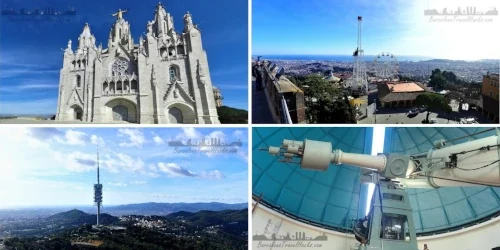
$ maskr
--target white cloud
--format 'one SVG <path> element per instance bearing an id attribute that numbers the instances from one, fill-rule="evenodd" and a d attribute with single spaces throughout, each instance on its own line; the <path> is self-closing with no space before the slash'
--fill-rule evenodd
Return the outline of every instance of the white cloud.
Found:
<path id="1" fill-rule="evenodd" d="M 156 166 L 152 164 L 149 166 L 149 168 L 151 171 L 156 173 L 157 171 L 158 173 L 158 170 Z"/>
<path id="2" fill-rule="evenodd" d="M 142 181 L 133 181 L 129 183 L 131 184 L 135 184 L 138 185 L 145 184 L 148 182 Z"/>
<path id="3" fill-rule="evenodd" d="M 116 183 L 112 182 L 108 182 L 108 185 L 119 187 L 125 187 L 128 185 L 125 183 L 118 183 L 120 182 Z"/>
<path id="4" fill-rule="evenodd" d="M 246 139 L 247 135 L 246 137 L 246 132 L 245 132 L 241 130 L 237 130 L 233 132 L 233 137 L 234 135 L 235 139 L 241 139 L 242 141 L 246 141 L 247 137 Z"/>
<path id="5" fill-rule="evenodd" d="M 120 147 L 134 147 L 141 148 L 142 146 L 146 141 L 144 135 L 140 130 L 136 129 L 119 129 L 118 132 L 118 137 L 124 137 L 127 139 L 119 144 Z"/>
<path id="6" fill-rule="evenodd" d="M 153 139 L 154 142 L 158 144 L 164 144 L 164 140 L 160 137 L 158 136 L 154 136 Z"/>
<path id="7" fill-rule="evenodd" d="M 53 153 L 55 160 L 60 162 L 69 170 L 78 172 L 82 172 L 94 170 L 98 167 L 97 166 L 96 155 L 84 153 L 76 151 L 68 154 L 55 151 Z"/>
<path id="8" fill-rule="evenodd" d="M 164 198 L 176 198 L 179 196 L 175 195 L 167 194 L 157 193 L 153 193 L 155 194 L 151 194 L 151 197 Z"/>
<path id="9" fill-rule="evenodd" d="M 71 130 L 67 130 L 65 135 L 66 141 L 65 143 L 69 145 L 79 145 L 83 146 L 85 145 L 88 138 L 88 136 L 84 133 L 79 131 Z"/>
<path id="10" fill-rule="evenodd" d="M 192 138 L 193 137 L 198 137 L 200 133 L 197 132 L 195 128 L 191 127 L 192 128 L 184 128 L 182 129 L 185 136 L 188 137 Z"/>
<path id="11" fill-rule="evenodd" d="M 161 162 L 157 164 L 157 169 L 161 172 L 166 173 L 168 176 L 173 177 L 197 177 L 203 179 L 216 180 L 220 180 L 226 177 L 224 175 L 221 171 L 217 170 L 207 171 L 203 171 L 198 174 L 175 163 L 163 163 Z M 150 166 L 151 171 L 156 171 L 156 167 L 154 166 Z"/>
<path id="12" fill-rule="evenodd" d="M 98 136 L 94 135 L 93 135 L 89 138 L 91 138 L 91 143 L 96 145 L 103 146 L 105 145 L 104 139 Z"/>
<path id="13" fill-rule="evenodd" d="M 218 170 L 214 170 L 212 171 L 206 172 L 202 172 L 200 175 L 199 174 L 200 178 L 207 179 L 220 180 L 226 177 Z"/>
<path id="14" fill-rule="evenodd" d="M 112 172 L 117 172 L 120 170 L 124 170 L 130 172 L 137 172 L 142 171 L 145 165 L 144 162 L 140 159 L 139 158 L 135 159 L 132 157 L 126 154 L 122 153 L 117 153 L 112 155 L 110 154 L 105 155 L 105 160 L 103 160 L 104 165 Z"/>
<path id="15" fill-rule="evenodd" d="M 158 162 L 158 169 L 162 172 L 166 173 L 170 176 L 175 177 L 179 177 L 183 176 L 188 177 L 194 177 L 197 175 L 196 174 L 180 166 L 175 163 L 164 163 L 160 162 L 159 164 Z"/>
<path id="16" fill-rule="evenodd" d="M 237 155 L 241 158 L 246 162 L 248 162 L 248 156 L 247 152 L 242 149 L 244 148 L 238 148 Z"/>

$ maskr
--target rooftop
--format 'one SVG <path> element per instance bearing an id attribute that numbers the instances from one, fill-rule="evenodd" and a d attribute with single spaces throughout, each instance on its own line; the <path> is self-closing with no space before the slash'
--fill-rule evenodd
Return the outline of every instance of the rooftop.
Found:
<path id="1" fill-rule="evenodd" d="M 416 97 L 424 92 L 429 91 L 423 84 L 410 82 L 408 83 L 395 83 L 379 84 L 377 85 L 378 91 L 378 96 L 382 102 L 386 102 L 412 100 L 416 99 Z"/>
<path id="2" fill-rule="evenodd" d="M 387 83 L 388 88 L 392 91 L 389 91 L 395 93 L 412 92 L 420 92 L 425 91 L 424 88 L 413 82 L 408 82 L 406 83 Z"/>

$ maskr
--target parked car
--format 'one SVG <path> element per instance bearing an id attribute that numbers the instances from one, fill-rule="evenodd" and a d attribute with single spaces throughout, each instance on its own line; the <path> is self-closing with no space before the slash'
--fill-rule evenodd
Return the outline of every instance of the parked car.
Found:
<path id="1" fill-rule="evenodd" d="M 478 123 L 476 119 L 473 117 L 469 117 L 465 118 L 461 118 L 460 121 L 461 124 L 476 124 Z"/>
<path id="2" fill-rule="evenodd" d="M 431 118 L 429 123 L 432 124 L 438 124 L 438 120 L 435 118 Z"/>
<path id="3" fill-rule="evenodd" d="M 416 109 L 411 109 L 408 113 L 409 116 L 413 116 L 418 114 L 419 112 L 419 110 L 415 108 Z"/>
<path id="4" fill-rule="evenodd" d="M 428 107 L 425 105 L 423 105 L 419 108 L 420 112 L 424 112 L 428 110 Z"/>

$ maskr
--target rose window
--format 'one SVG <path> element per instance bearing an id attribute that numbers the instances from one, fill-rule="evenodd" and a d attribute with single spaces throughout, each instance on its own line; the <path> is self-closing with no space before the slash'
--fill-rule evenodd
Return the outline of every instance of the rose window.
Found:
<path id="1" fill-rule="evenodd" d="M 126 72 L 128 68 L 128 62 L 124 60 L 116 60 L 112 66 L 112 69 L 113 75 L 118 76 L 125 75 Z"/>

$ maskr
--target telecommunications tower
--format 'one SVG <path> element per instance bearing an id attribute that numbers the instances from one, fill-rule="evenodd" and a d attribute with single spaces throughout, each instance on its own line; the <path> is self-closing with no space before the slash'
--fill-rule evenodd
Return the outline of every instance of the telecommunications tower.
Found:
<path id="1" fill-rule="evenodd" d="M 102 204 L 102 184 L 100 184 L 99 173 L 99 161 L 98 144 L 97 147 L 97 184 L 94 184 L 94 202 L 97 207 L 97 226 L 99 226 L 99 220 L 100 212 Z"/>
<path id="2" fill-rule="evenodd" d="M 362 16 L 358 16 L 358 28 L 357 47 L 356 51 L 353 53 L 354 61 L 353 74 L 351 82 L 350 87 L 356 90 L 356 89 L 362 92 L 362 89 L 368 93 L 368 84 L 366 70 L 363 59 L 364 51 L 362 48 L 361 38 L 362 38 L 361 26 L 362 20 Z"/>

